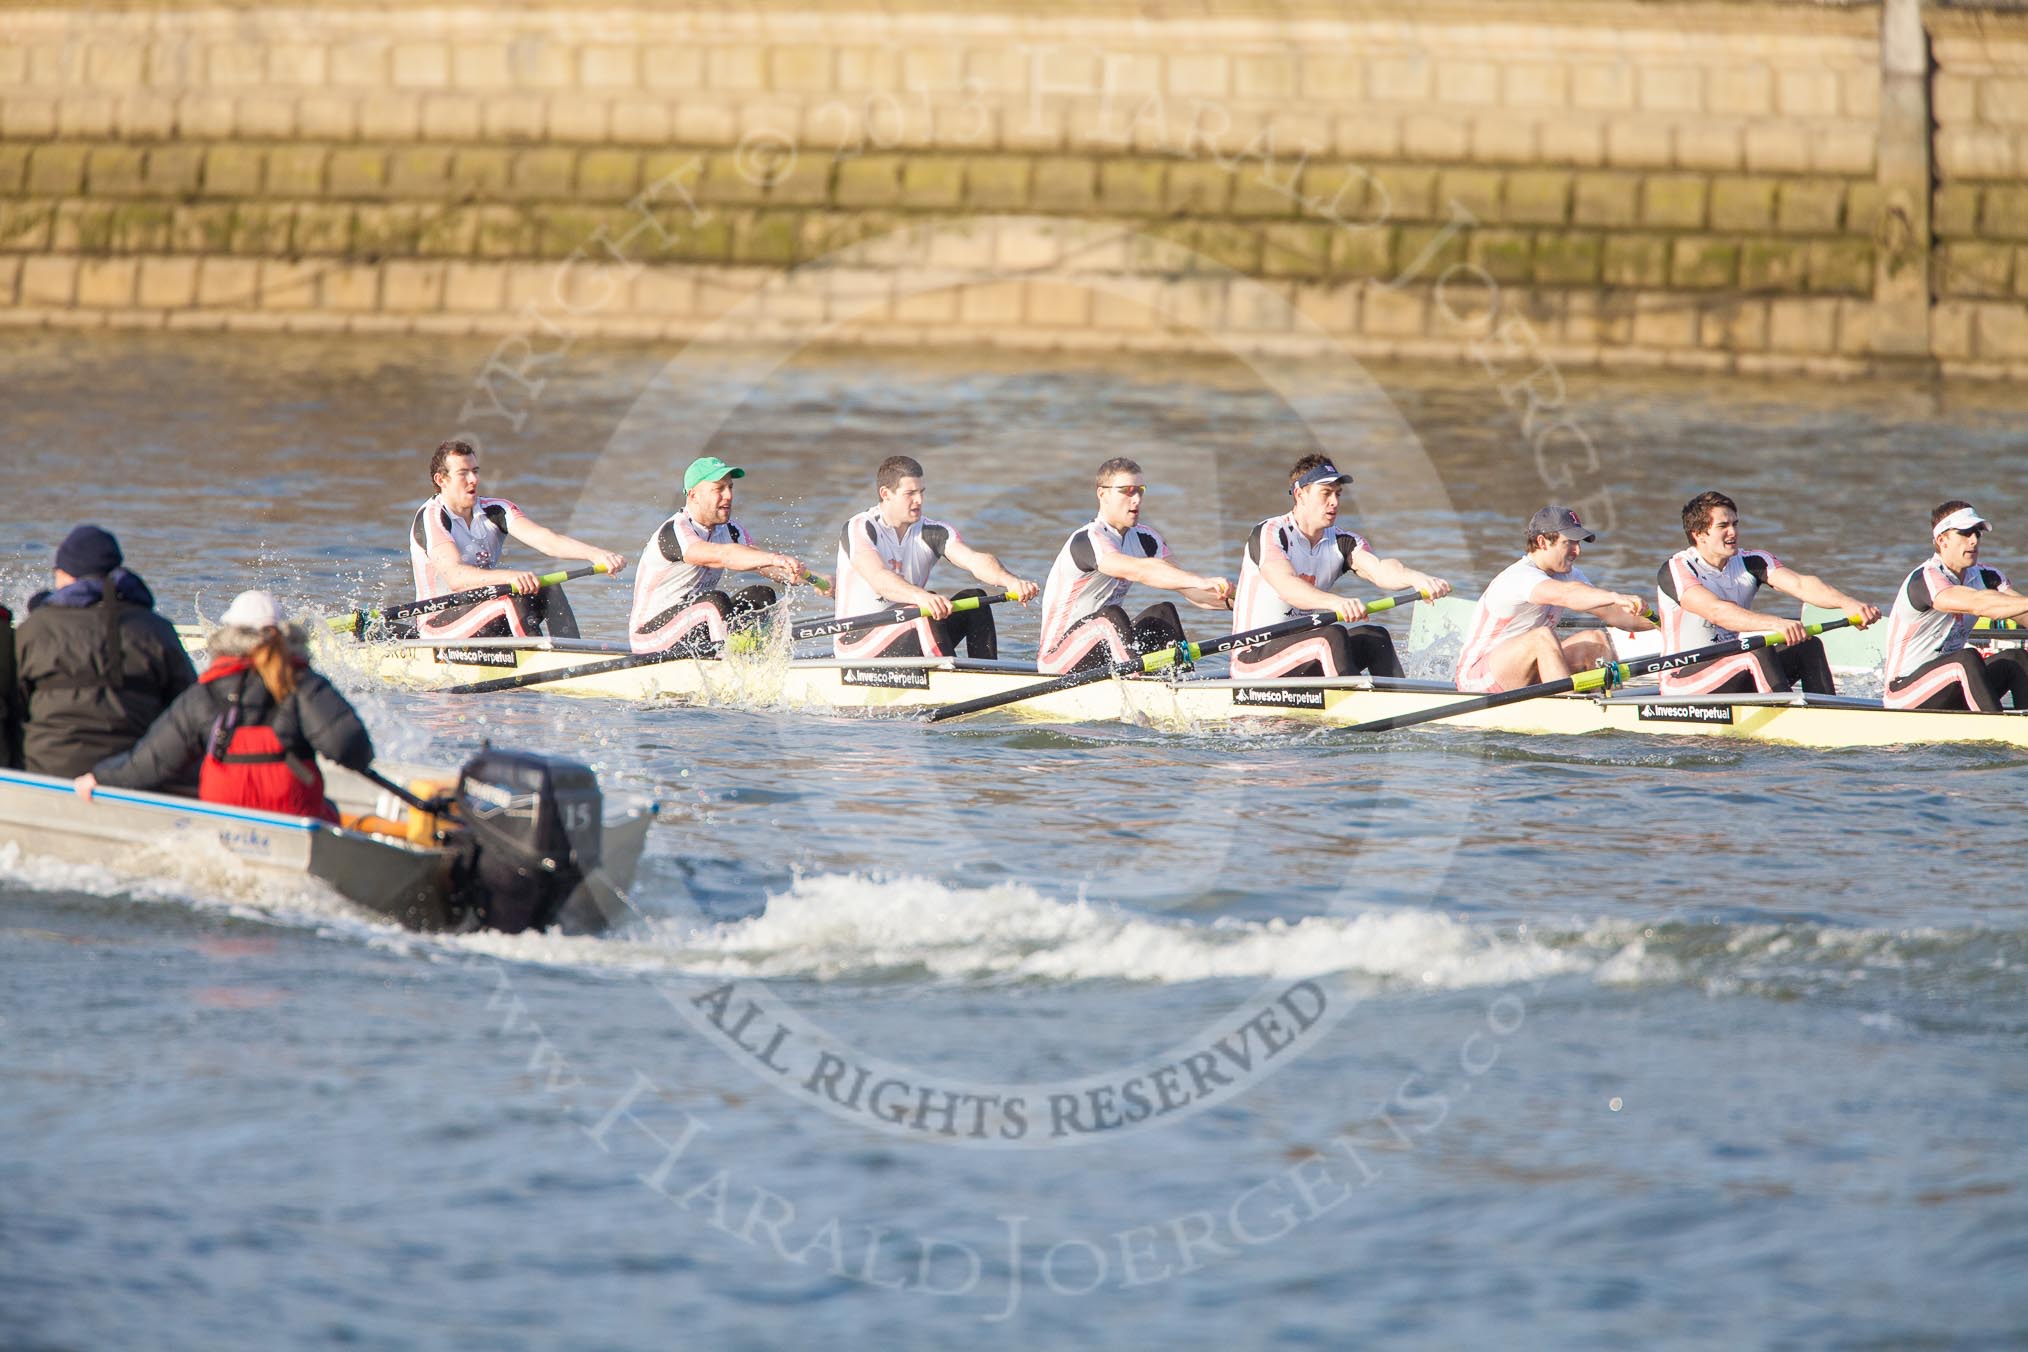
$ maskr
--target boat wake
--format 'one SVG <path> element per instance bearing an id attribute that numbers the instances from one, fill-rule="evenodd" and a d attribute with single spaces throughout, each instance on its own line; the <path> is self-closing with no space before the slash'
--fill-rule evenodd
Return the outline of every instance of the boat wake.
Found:
<path id="1" fill-rule="evenodd" d="M 2013 930 L 1868 928 L 1808 920 L 1645 923 L 1617 918 L 1554 925 L 1494 923 L 1405 908 L 1260 921 L 1151 915 L 1087 898 L 1056 900 L 1022 883 L 963 889 L 925 878 L 827 874 L 800 877 L 752 916 L 725 921 L 659 912 L 651 898 L 611 934 L 419 934 L 385 923 L 310 882 L 294 888 L 235 874 L 231 859 L 142 881 L 94 866 L 27 858 L 11 846 L 0 849 L 0 880 L 27 890 L 186 905 L 256 922 L 297 927 L 432 961 L 476 957 L 618 977 L 669 975 L 829 983 L 971 987 L 1105 983 L 1160 985 L 1341 975 L 1370 981 L 1376 993 L 1436 992 L 1569 980 L 1607 989 L 1684 988 L 1709 997 L 1870 1003 L 1881 997 L 1902 1008 L 1924 990 L 1964 992 L 1967 981 L 1990 997 L 1979 1023 L 2028 1024 L 2028 934 Z"/>

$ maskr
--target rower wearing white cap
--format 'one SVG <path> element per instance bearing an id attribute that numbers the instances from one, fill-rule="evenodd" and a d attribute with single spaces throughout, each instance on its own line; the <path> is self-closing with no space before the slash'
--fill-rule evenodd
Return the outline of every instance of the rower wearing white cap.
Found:
<path id="1" fill-rule="evenodd" d="M 1258 523 L 1250 535 L 1242 558 L 1231 631 L 1237 633 L 1278 624 L 1300 610 L 1336 612 L 1340 622 L 1312 631 L 1287 636 L 1233 655 L 1233 674 L 1253 678 L 1350 676 L 1363 672 L 1382 677 L 1401 677 L 1404 673 L 1390 634 L 1378 625 L 1360 625 L 1367 613 L 1361 600 L 1334 595 L 1329 589 L 1349 572 L 1388 592 L 1413 589 L 1434 600 L 1451 592 L 1448 581 L 1411 569 L 1395 558 L 1378 558 L 1362 536 L 1337 525 L 1342 489 L 1354 480 L 1321 454 L 1309 454 L 1298 460 L 1290 472 L 1291 511 Z"/>
<path id="2" fill-rule="evenodd" d="M 1967 645 L 1967 638 L 1977 619 L 2006 620 L 2028 617 L 2028 599 L 2016 593 L 2000 570 L 1979 564 L 1981 539 L 1991 524 L 1963 500 L 1951 500 L 1934 508 L 1932 530 L 1935 553 L 1904 580 L 1891 610 L 1885 644 L 1883 702 L 1890 708 L 1998 711 L 2005 696 L 2016 710 L 2028 708 L 2028 659 L 2019 648 L 1995 652 L 1983 657 Z"/>
<path id="3" fill-rule="evenodd" d="M 1739 548 L 1739 514 L 1735 502 L 1723 493 L 1708 491 L 1693 497 L 1682 509 L 1682 525 L 1690 546 L 1673 555 L 1658 571 L 1658 604 L 1666 652 L 1674 653 L 1730 641 L 1743 633 L 1779 633 L 1781 646 L 1760 648 L 1662 674 L 1660 685 L 1666 695 L 1696 695 L 1786 691 L 1800 684 L 1805 693 L 1833 694 L 1836 688 L 1822 641 L 1811 636 L 1801 621 L 1759 613 L 1750 608 L 1762 585 L 1813 605 L 1846 613 L 1861 630 L 1880 618 L 1879 611 L 1814 577 L 1785 566 L 1773 553 Z"/>
<path id="4" fill-rule="evenodd" d="M 1152 604 L 1130 620 L 1120 603 L 1134 583 L 1174 591 L 1202 609 L 1223 610 L 1232 607 L 1232 584 L 1225 579 L 1192 574 L 1169 561 L 1170 551 L 1158 531 L 1139 522 L 1147 486 L 1138 462 L 1120 456 L 1103 462 L 1095 478 L 1099 515 L 1071 535 L 1054 562 L 1044 587 L 1038 670 L 1056 675 L 1133 658 L 1187 639 L 1173 602 Z"/>
<path id="5" fill-rule="evenodd" d="M 542 526 L 509 500 L 481 496 L 478 451 L 469 441 L 453 440 L 440 443 L 431 457 L 430 475 L 438 494 L 418 507 L 411 524 L 410 553 L 417 600 L 497 584 L 511 584 L 516 594 L 449 610 L 416 621 L 424 637 L 449 638 L 525 635 L 542 626 L 553 637 L 578 637 L 576 618 L 560 586 L 543 589 L 535 572 L 498 568 L 506 539 L 510 537 L 552 557 L 596 563 L 615 576 L 625 568 L 626 558 Z"/>
<path id="6" fill-rule="evenodd" d="M 1555 628 L 1565 610 L 1583 611 L 1629 633 L 1653 630 L 1638 595 L 1611 592 L 1594 586 L 1577 566 L 1583 545 L 1597 540 L 1572 508 L 1553 505 L 1538 510 L 1527 523 L 1527 553 L 1500 573 L 1484 591 L 1473 612 L 1454 678 L 1460 691 L 1494 693 L 1568 677 L 1576 671 L 1590 669 L 1614 655 L 1610 638 L 1602 629 L 1558 635 Z"/>
<path id="7" fill-rule="evenodd" d="M 723 643 L 734 625 L 746 623 L 778 602 L 774 589 L 757 583 L 730 597 L 718 587 L 726 571 L 759 573 L 787 587 L 811 576 L 803 563 L 788 555 L 754 546 L 747 532 L 730 518 L 735 493 L 731 481 L 745 477 L 745 471 L 714 456 L 698 457 L 685 469 L 685 506 L 662 523 L 643 550 L 635 582 L 629 630 L 630 644 L 634 652 L 662 652 L 700 631 L 713 644 Z"/>
<path id="8" fill-rule="evenodd" d="M 970 547 L 949 523 L 924 517 L 924 471 L 918 460 L 897 454 L 882 461 L 876 471 L 877 505 L 852 517 L 842 530 L 837 558 L 836 615 L 840 619 L 898 602 L 920 606 L 926 616 L 908 623 L 883 626 L 861 634 L 834 637 L 835 655 L 853 658 L 951 655 L 961 640 L 971 658 L 990 660 L 997 657 L 997 632 L 992 611 L 984 606 L 953 616 L 953 599 L 984 596 L 983 590 L 968 589 L 949 599 L 926 588 L 936 562 L 944 558 L 1000 592 L 1013 592 L 1024 605 L 1040 591 L 1034 582 L 1014 576 L 991 554 Z"/>

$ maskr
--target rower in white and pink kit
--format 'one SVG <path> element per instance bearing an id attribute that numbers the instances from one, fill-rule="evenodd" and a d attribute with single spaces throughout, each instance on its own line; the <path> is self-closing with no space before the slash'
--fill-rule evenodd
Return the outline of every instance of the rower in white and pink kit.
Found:
<path id="1" fill-rule="evenodd" d="M 837 559 L 836 617 L 840 619 L 880 610 L 885 604 L 904 603 L 921 607 L 926 618 L 833 638 L 835 655 L 846 658 L 952 656 L 961 640 L 972 659 L 997 659 L 997 632 L 992 611 L 985 607 L 953 614 L 952 600 L 986 594 L 971 588 L 949 599 L 926 588 L 937 562 L 944 558 L 1000 592 L 1011 592 L 1025 605 L 1040 590 L 1034 582 L 1013 576 L 993 555 L 969 547 L 950 524 L 924 517 L 925 475 L 920 462 L 899 454 L 883 460 L 876 470 L 877 505 L 850 518 L 841 534 Z"/>
<path id="2" fill-rule="evenodd" d="M 1170 561 L 1170 549 L 1160 534 L 1139 519 L 1148 488 L 1140 465 L 1128 457 L 1115 457 L 1100 464 L 1095 483 L 1099 515 L 1072 533 L 1053 563 L 1044 591 L 1038 671 L 1057 675 L 1125 662 L 1187 639 L 1174 603 L 1158 601 L 1130 619 L 1121 603 L 1135 583 L 1175 592 L 1202 609 L 1227 610 L 1232 606 L 1233 590 L 1228 580 L 1189 573 Z"/>
<path id="3" fill-rule="evenodd" d="M 1885 644 L 1883 701 L 1888 708 L 1999 711 L 2003 695 L 2017 711 L 2028 707 L 2028 657 L 2019 648 L 1982 654 L 1966 645 L 1976 619 L 2007 620 L 2028 617 L 2028 600 L 2015 591 L 2000 570 L 1979 564 L 1981 536 L 1992 527 L 1966 501 L 1952 500 L 1939 505 L 1932 514 L 1934 554 L 1905 578 L 1891 610 Z"/>
<path id="4" fill-rule="evenodd" d="M 438 493 L 419 507 L 411 520 L 409 550 L 417 601 L 495 584 L 511 584 L 514 594 L 454 608 L 413 621 L 424 638 L 523 637 L 544 626 L 552 637 L 578 637 L 575 616 L 560 586 L 542 590 L 535 572 L 498 567 L 506 539 L 511 537 L 554 557 L 600 563 L 611 576 L 625 568 L 625 557 L 539 525 L 508 500 L 481 496 L 478 450 L 470 441 L 451 440 L 440 443 L 431 457 L 430 477 Z"/>
<path id="5" fill-rule="evenodd" d="M 644 548 L 635 584 L 629 627 L 630 647 L 637 653 L 673 651 L 680 641 L 726 644 L 734 630 L 757 629 L 780 602 L 773 587 L 756 583 L 731 596 L 719 587 L 727 572 L 754 572 L 784 586 L 793 586 L 812 577 L 800 559 L 756 545 L 750 535 L 731 518 L 735 492 L 732 481 L 745 477 L 745 471 L 714 456 L 694 458 L 684 473 L 684 506 L 662 523 Z"/>
<path id="6" fill-rule="evenodd" d="M 1300 611 L 1334 611 L 1340 620 L 1321 629 L 1290 635 L 1233 655 L 1234 677 L 1257 678 L 1374 676 L 1400 678 L 1404 673 L 1390 634 L 1381 626 L 1359 624 L 1368 614 L 1363 601 L 1331 594 L 1330 587 L 1350 573 L 1385 591 L 1417 590 L 1433 601 L 1452 591 L 1447 581 L 1407 567 L 1397 559 L 1376 557 L 1363 536 L 1337 525 L 1342 490 L 1354 480 L 1323 455 L 1301 457 L 1289 473 L 1291 511 L 1258 523 L 1248 538 L 1241 565 L 1231 631 L 1235 634 L 1278 624 Z"/>
<path id="7" fill-rule="evenodd" d="M 1566 610 L 1585 611 L 1626 632 L 1646 632 L 1656 627 L 1645 616 L 1646 605 L 1638 595 L 1608 592 L 1593 585 L 1576 566 L 1583 545 L 1597 539 L 1571 508 L 1552 505 L 1537 511 L 1527 524 L 1527 554 L 1504 570 L 1486 588 L 1474 611 L 1454 680 L 1460 692 L 1494 693 L 1565 678 L 1613 656 L 1610 637 L 1600 629 L 1557 635 L 1555 626 Z"/>
<path id="8" fill-rule="evenodd" d="M 1682 525 L 1690 544 L 1663 564 L 1658 575 L 1658 604 L 1665 652 L 1675 653 L 1727 642 L 1744 633 L 1779 633 L 1781 646 L 1760 648 L 1662 674 L 1661 691 L 1669 695 L 1772 693 L 1800 686 L 1806 694 L 1834 694 L 1835 684 L 1822 641 L 1810 635 L 1801 621 L 1759 613 L 1750 608 L 1760 588 L 1765 585 L 1806 603 L 1843 612 L 1862 630 L 1880 618 L 1879 610 L 1848 595 L 1817 578 L 1789 568 L 1770 552 L 1739 548 L 1739 513 L 1734 501 L 1721 492 L 1704 492 L 1691 499 L 1682 509 Z"/>

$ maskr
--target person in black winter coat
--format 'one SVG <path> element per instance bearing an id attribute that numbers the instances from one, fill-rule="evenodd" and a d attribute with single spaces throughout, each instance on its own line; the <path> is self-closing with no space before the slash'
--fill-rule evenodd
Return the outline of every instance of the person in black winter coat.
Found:
<path id="1" fill-rule="evenodd" d="M 179 695 L 196 683 L 196 672 L 173 626 L 154 611 L 154 597 L 141 578 L 123 567 L 124 558 L 114 537 L 95 525 L 81 525 L 66 537 L 55 555 L 54 588 L 35 594 L 13 637 L 16 657 L 14 713 L 22 719 L 23 767 L 32 772 L 63 777 L 75 776 L 109 755 L 128 749 Z"/>
<path id="2" fill-rule="evenodd" d="M 151 789 L 198 772 L 201 799 L 293 815 L 339 819 L 326 798 L 316 758 L 319 753 L 351 770 L 365 769 L 375 757 L 370 737 L 350 703 L 303 658 L 305 636 L 301 625 L 288 623 L 269 594 L 249 591 L 235 599 L 208 641 L 213 659 L 198 684 L 185 691 L 129 752 L 105 759 L 75 782 L 86 799 L 96 787 Z"/>

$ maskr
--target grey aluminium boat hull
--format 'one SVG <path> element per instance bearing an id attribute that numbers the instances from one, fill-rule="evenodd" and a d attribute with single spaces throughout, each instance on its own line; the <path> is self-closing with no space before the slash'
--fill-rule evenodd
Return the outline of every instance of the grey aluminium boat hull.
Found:
<path id="1" fill-rule="evenodd" d="M 0 771 L 0 845 L 15 844 L 24 855 L 90 865 L 141 878 L 157 877 L 180 860 L 195 863 L 222 858 L 254 874 L 314 879 L 358 906 L 413 930 L 459 930 L 474 926 L 453 898 L 451 849 L 338 827 L 316 820 L 219 805 L 171 795 L 119 789 L 99 789 L 88 803 L 76 794 L 70 781 L 16 771 Z M 616 813 L 609 806 L 602 842 L 601 886 L 581 890 L 564 909 L 567 928 L 602 929 L 623 905 L 609 891 L 630 886 L 655 812 L 652 804 L 625 805 Z M 343 811 L 371 811 L 380 791 L 365 780 L 326 764 L 326 790 Z"/>

